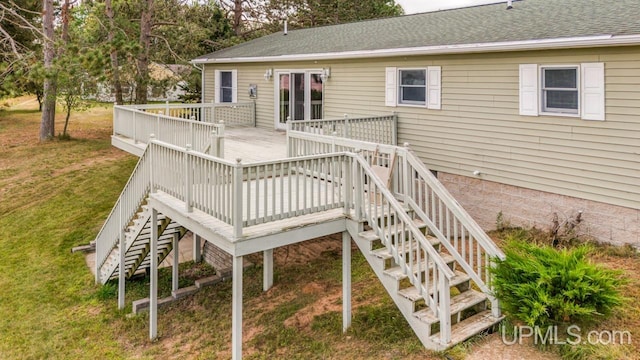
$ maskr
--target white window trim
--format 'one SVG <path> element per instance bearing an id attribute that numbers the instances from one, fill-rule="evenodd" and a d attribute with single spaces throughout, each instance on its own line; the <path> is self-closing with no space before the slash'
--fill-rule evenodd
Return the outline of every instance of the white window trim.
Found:
<path id="1" fill-rule="evenodd" d="M 387 67 L 385 73 L 385 106 L 392 107 L 407 107 L 416 108 L 441 109 L 441 66 L 428 66 L 426 67 L 405 67 L 401 68 L 393 67 Z M 401 79 L 400 72 L 406 70 L 418 70 L 425 71 L 425 102 L 401 102 Z"/>
<path id="2" fill-rule="evenodd" d="M 538 69 L 539 73 L 540 88 L 539 91 L 539 107 L 540 115 L 551 116 L 569 117 L 580 118 L 581 116 L 582 98 L 581 79 L 581 69 L 579 64 L 565 64 L 563 65 L 540 65 Z M 544 72 L 547 69 L 575 69 L 576 73 L 576 89 L 574 90 L 578 92 L 578 99 L 577 110 L 576 112 L 560 109 L 545 109 L 545 90 L 551 90 L 549 89 L 545 89 Z"/>
<path id="3" fill-rule="evenodd" d="M 425 67 L 408 67 L 406 68 L 397 68 L 397 105 L 399 106 L 422 107 L 426 107 L 428 103 L 428 69 Z M 425 78 L 425 85 L 402 85 L 402 77 L 400 73 L 404 71 L 423 71 Z M 425 94 L 425 98 L 424 102 L 420 101 L 402 101 L 402 94 L 401 87 L 420 88 L 424 88 Z"/>
<path id="4" fill-rule="evenodd" d="M 519 64 L 519 115 L 524 116 L 537 116 L 541 115 L 557 117 L 568 117 L 591 121 L 606 121 L 606 93 L 605 62 L 587 62 L 586 63 L 553 65 Z M 577 76 L 578 104 L 578 113 L 554 112 L 544 111 L 542 82 L 543 78 L 543 69 L 554 68 L 576 68 L 578 72 Z"/>
<path id="5" fill-rule="evenodd" d="M 224 69 L 220 70 L 216 69 L 215 72 L 215 79 L 214 84 L 215 82 L 214 93 L 214 102 L 218 104 L 218 103 L 222 103 L 221 78 L 221 72 L 231 72 L 232 76 L 232 102 L 226 102 L 224 104 L 237 103 L 237 70 L 235 69 Z"/>

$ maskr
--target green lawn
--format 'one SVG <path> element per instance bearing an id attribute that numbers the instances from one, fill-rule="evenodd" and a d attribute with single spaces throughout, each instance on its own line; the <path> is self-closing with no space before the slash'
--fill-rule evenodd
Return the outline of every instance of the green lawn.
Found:
<path id="1" fill-rule="evenodd" d="M 148 318 L 146 314 L 131 316 L 131 301 L 148 296 L 148 278 L 127 282 L 127 310 L 117 311 L 116 285 L 96 286 L 81 253 L 70 253 L 71 247 L 93 241 L 138 159 L 110 146 L 111 110 L 109 106 L 98 106 L 73 116 L 70 125 L 71 141 L 54 141 L 42 144 L 37 141 L 39 118 L 36 102 L 21 98 L 0 104 L 0 170 L 0 359 L 58 359 L 151 358 L 196 359 L 229 358 L 231 339 L 231 283 L 223 282 L 159 310 L 159 339 L 153 343 L 148 340 Z M 276 251 L 275 287 L 266 293 L 262 292 L 261 256 L 250 258 L 257 265 L 244 272 L 244 354 L 248 359 L 310 359 L 321 358 L 344 359 L 426 359 L 461 358 L 477 349 L 489 346 L 497 335 L 458 347 L 446 354 L 432 354 L 423 348 L 362 257 L 355 250 L 353 262 L 354 314 L 352 328 L 344 335 L 341 330 L 341 241 L 339 237 L 321 239 L 312 256 L 300 244 Z M 601 260 L 636 275 L 626 290 L 630 296 L 638 296 L 640 265 L 638 259 L 603 256 Z M 639 331 L 640 308 L 637 302 L 606 324 Z M 182 266 L 183 286 L 212 271 L 207 266 L 188 264 Z M 160 272 L 160 294 L 165 297 L 170 291 L 170 274 L 167 269 Z M 514 346 L 499 351 L 510 351 L 516 358 L 520 347 Z"/>

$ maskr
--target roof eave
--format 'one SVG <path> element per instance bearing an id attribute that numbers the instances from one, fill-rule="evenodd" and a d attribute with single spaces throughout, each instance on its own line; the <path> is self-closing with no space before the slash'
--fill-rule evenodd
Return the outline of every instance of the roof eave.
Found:
<path id="1" fill-rule="evenodd" d="M 521 51 L 526 50 L 542 50 L 564 48 L 573 48 L 640 45 L 640 34 L 616 36 L 612 35 L 547 39 L 521 41 L 482 43 L 401 48 L 323 53 L 301 54 L 274 56 L 226 58 L 198 58 L 190 61 L 194 64 L 231 63 L 253 63 L 295 61 L 351 59 L 405 56 L 451 54 L 487 52 Z"/>

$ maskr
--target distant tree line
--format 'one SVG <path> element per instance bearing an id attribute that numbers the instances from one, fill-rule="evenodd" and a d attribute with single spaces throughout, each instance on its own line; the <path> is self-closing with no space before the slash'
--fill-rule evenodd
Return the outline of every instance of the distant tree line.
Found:
<path id="1" fill-rule="evenodd" d="M 70 112 L 83 106 L 81 95 L 86 84 L 104 83 L 113 89 L 116 103 L 122 104 L 125 98 L 123 88 L 132 89 L 131 100 L 136 103 L 147 103 L 147 87 L 150 82 L 149 66 L 153 61 L 162 64 L 186 64 L 195 57 L 274 32 L 282 30 L 284 19 L 288 20 L 290 28 L 311 27 L 400 15 L 404 10 L 393 0 L 117 0 L 7 0 L 0 2 L 0 98 L 27 93 L 36 95 L 42 114 L 39 138 L 42 142 L 55 136 L 55 105 L 60 103 L 67 114 L 62 135 L 66 135 Z M 198 91 L 200 76 L 194 70 L 187 82 L 191 91 Z"/>

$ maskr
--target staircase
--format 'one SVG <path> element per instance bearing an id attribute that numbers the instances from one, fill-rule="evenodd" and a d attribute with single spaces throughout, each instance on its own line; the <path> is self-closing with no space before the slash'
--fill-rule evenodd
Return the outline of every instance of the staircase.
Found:
<path id="1" fill-rule="evenodd" d="M 381 171 L 372 168 L 370 159 L 357 155 L 355 163 L 354 189 L 362 188 L 362 192 L 354 190 L 355 216 L 347 227 L 351 236 L 383 285 L 418 337 L 426 348 L 437 351 L 444 350 L 494 326 L 502 320 L 497 301 L 492 297 L 488 285 L 490 257 L 500 256 L 501 252 L 487 244 L 488 238 L 476 239 L 482 235 L 474 222 L 461 218 L 466 214 L 455 201 L 449 202 L 446 197 L 451 195 L 441 188 L 436 187 L 440 184 L 413 159 L 418 168 L 411 166 L 410 153 L 405 153 L 404 162 L 406 186 L 398 193 L 394 193 L 379 175 Z M 394 161 L 388 161 L 390 168 Z"/>
<path id="2" fill-rule="evenodd" d="M 151 217 L 151 211 L 145 204 L 150 191 L 151 177 L 151 170 L 148 146 L 140 159 L 130 178 L 96 239 L 96 282 L 104 284 L 111 279 L 118 278 L 120 271 L 125 271 L 125 277 L 129 278 L 139 271 L 150 267 Z M 186 234 L 187 230 L 171 219 L 159 213 L 157 225 L 158 229 L 158 263 L 162 262 L 167 255 L 173 250 L 175 236 L 178 241 Z M 120 266 L 120 251 L 125 251 L 125 259 L 124 266 Z M 120 248 L 120 236 L 124 236 L 125 250 Z"/>
<path id="3" fill-rule="evenodd" d="M 129 278 L 139 270 L 149 268 L 151 259 L 150 255 L 151 217 L 151 211 L 146 205 L 142 205 L 136 214 L 136 218 L 132 222 L 125 232 L 125 264 L 124 269 L 126 278 Z M 186 229 L 162 214 L 158 214 L 157 227 L 158 225 L 158 263 L 161 263 L 173 249 L 174 239 L 177 235 L 179 241 L 184 236 L 187 231 Z M 104 282 L 118 277 L 120 269 L 120 248 L 118 243 L 113 249 L 100 269 L 100 278 Z"/>
<path id="4" fill-rule="evenodd" d="M 413 220 L 414 224 L 422 231 L 428 241 L 438 252 L 441 258 L 454 273 L 449 283 L 451 296 L 449 313 L 451 325 L 451 337 L 449 343 L 443 344 L 440 340 L 440 319 L 426 305 L 425 297 L 434 295 L 435 288 L 430 288 L 427 295 L 422 295 L 419 290 L 410 283 L 409 278 L 401 266 L 394 261 L 394 252 L 384 245 L 379 235 L 364 222 L 358 227 L 370 229 L 351 234 L 354 241 L 389 294 L 425 347 L 437 351 L 444 350 L 492 327 L 502 320 L 502 316 L 494 316 L 488 307 L 489 300 L 487 295 L 473 288 L 471 278 L 457 264 L 453 256 L 444 251 L 438 239 L 428 234 L 427 226 L 420 220 Z M 424 261 L 419 269 L 417 265 L 412 266 L 412 274 L 417 277 L 419 270 L 421 277 L 433 279 L 433 263 Z M 408 259 L 415 256 L 416 248 L 406 246 L 400 248 L 398 256 Z M 401 237 L 402 233 L 394 233 L 393 237 Z M 379 218 L 375 220 L 382 222 L 384 219 Z"/>

